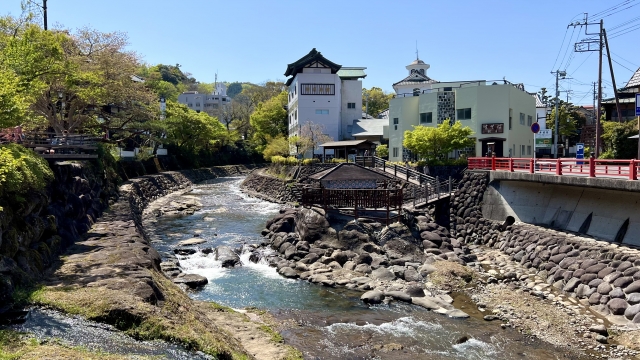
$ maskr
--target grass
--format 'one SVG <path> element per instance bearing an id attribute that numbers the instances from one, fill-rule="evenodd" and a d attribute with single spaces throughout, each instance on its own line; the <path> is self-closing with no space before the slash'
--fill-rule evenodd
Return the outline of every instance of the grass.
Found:
<path id="1" fill-rule="evenodd" d="M 271 340 L 274 342 L 279 343 L 283 343 L 284 339 L 279 333 L 274 330 L 268 325 L 261 325 L 260 328 L 262 330 L 271 336 Z"/>
<path id="2" fill-rule="evenodd" d="M 231 335 L 207 321 L 205 316 L 192 309 L 193 304 L 185 293 L 162 275 L 152 272 L 154 280 L 164 295 L 166 299 L 161 307 L 152 305 L 142 301 L 134 296 L 121 291 L 102 288 L 41 288 L 30 294 L 29 298 L 32 303 L 54 308 L 69 314 L 80 315 L 88 319 L 111 324 L 137 339 L 144 340 L 158 339 L 180 344 L 190 350 L 198 350 L 221 359 L 246 359 L 247 355 L 235 349 L 243 349 Z M 210 307 L 216 311 L 234 311 L 229 308 L 212 303 Z"/>

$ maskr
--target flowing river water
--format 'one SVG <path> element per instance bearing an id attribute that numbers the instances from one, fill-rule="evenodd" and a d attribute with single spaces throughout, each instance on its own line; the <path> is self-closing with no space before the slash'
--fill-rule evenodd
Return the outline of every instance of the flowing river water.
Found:
<path id="1" fill-rule="evenodd" d="M 264 264 L 255 264 L 249 261 L 249 251 L 241 255 L 243 266 L 230 269 L 223 268 L 213 255 L 199 252 L 192 255 L 178 256 L 183 272 L 200 274 L 208 278 L 209 283 L 201 289 L 190 292 L 191 298 L 214 301 L 233 308 L 255 307 L 267 310 L 278 320 L 292 325 L 282 332 L 285 342 L 299 348 L 307 359 L 535 359 L 558 359 L 567 358 L 563 352 L 546 344 L 531 340 L 510 329 L 502 329 L 498 323 L 484 321 L 473 305 L 462 296 L 457 297 L 455 305 L 472 315 L 471 319 L 461 320 L 451 319 L 412 305 L 395 302 L 388 305 L 366 306 L 359 299 L 360 293 L 339 288 L 330 288 L 298 280 L 286 279 L 277 274 L 276 269 Z M 196 186 L 190 191 L 179 196 L 197 197 L 203 208 L 192 215 L 176 217 L 147 218 L 145 224 L 154 245 L 163 254 L 172 253 L 178 242 L 193 237 L 196 232 L 207 241 L 201 248 L 228 245 L 235 248 L 247 244 L 260 244 L 264 239 L 259 235 L 267 220 L 276 214 L 281 206 L 246 196 L 240 190 L 241 176 L 214 180 Z M 460 344 L 457 340 L 465 336 L 470 339 Z"/>

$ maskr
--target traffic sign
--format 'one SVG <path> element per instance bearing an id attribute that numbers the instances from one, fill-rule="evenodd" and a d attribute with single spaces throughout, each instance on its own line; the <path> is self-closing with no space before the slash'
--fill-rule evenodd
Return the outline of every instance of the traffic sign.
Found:
<path id="1" fill-rule="evenodd" d="M 539 123 L 536 122 L 531 125 L 531 131 L 535 134 L 536 134 L 540 131 L 540 127 Z"/>
<path id="2" fill-rule="evenodd" d="M 584 147 L 585 149 L 584 143 L 577 143 L 576 146 L 576 159 L 584 159 Z M 579 164 L 577 165 L 581 165 L 584 163 L 580 161 L 579 161 L 575 163 Z"/>
<path id="3" fill-rule="evenodd" d="M 635 107 L 636 109 L 635 114 L 636 116 L 640 116 L 640 93 L 636 93 Z"/>

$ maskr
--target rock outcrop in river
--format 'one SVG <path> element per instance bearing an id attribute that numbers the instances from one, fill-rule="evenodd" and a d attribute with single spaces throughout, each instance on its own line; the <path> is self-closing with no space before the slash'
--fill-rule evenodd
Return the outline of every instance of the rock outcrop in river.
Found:
<path id="1" fill-rule="evenodd" d="M 426 291 L 424 284 L 427 277 L 435 269 L 431 264 L 442 259 L 462 263 L 475 260 L 463 244 L 451 237 L 447 229 L 436 224 L 430 216 L 423 214 L 407 219 L 408 226 L 403 223 L 394 223 L 387 226 L 368 219 L 327 218 L 324 210 L 317 208 L 302 208 L 298 209 L 284 209 L 267 223 L 262 233 L 268 239 L 265 244 L 278 252 L 267 257 L 270 264 L 276 267 L 281 275 L 291 278 L 298 278 L 327 286 L 342 286 L 367 292 L 361 297 L 364 302 L 373 304 L 394 300 L 406 301 L 454 317 L 468 317 L 465 313 L 452 307 L 452 298 L 443 293 Z M 257 250 L 252 261 L 258 261 Z"/>

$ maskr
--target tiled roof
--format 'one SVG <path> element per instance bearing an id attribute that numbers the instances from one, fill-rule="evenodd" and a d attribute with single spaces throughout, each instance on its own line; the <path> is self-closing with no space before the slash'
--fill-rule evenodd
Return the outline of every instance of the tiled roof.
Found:
<path id="1" fill-rule="evenodd" d="M 363 71 L 367 68 L 365 67 L 342 67 L 337 73 L 340 78 L 364 78 L 368 75 Z"/>
<path id="2" fill-rule="evenodd" d="M 546 108 L 546 106 L 542 101 L 540 94 L 535 93 L 533 95 L 536 101 L 536 108 Z"/>
<path id="3" fill-rule="evenodd" d="M 353 163 L 342 163 L 337 166 L 309 176 L 309 178 L 316 180 L 387 180 L 391 178 L 391 176 L 375 171 L 369 169 Z"/>
<path id="4" fill-rule="evenodd" d="M 632 76 L 625 87 L 627 88 L 634 87 L 640 87 L 640 68 L 638 68 L 634 74 Z"/>
<path id="5" fill-rule="evenodd" d="M 400 81 L 393 84 L 393 86 L 400 85 L 412 84 L 433 83 L 437 83 L 438 81 L 432 79 L 427 76 L 422 74 L 418 72 L 413 72 L 408 76 Z"/>
<path id="6" fill-rule="evenodd" d="M 383 127 L 388 124 L 389 118 L 385 118 L 383 119 L 362 119 L 353 121 L 352 132 L 352 136 L 383 136 Z"/>
<path id="7" fill-rule="evenodd" d="M 288 77 L 289 76 L 297 74 L 304 66 L 309 64 L 315 61 L 321 62 L 332 69 L 332 73 L 336 73 L 342 66 L 334 63 L 327 59 L 319 52 L 314 48 L 307 54 L 293 63 L 287 65 L 287 69 L 284 75 Z"/>
<path id="8" fill-rule="evenodd" d="M 344 141 L 340 141 L 328 142 L 320 145 L 318 146 L 325 147 L 348 146 L 354 146 L 359 145 L 363 143 L 368 142 L 368 140 L 348 140 Z"/>

